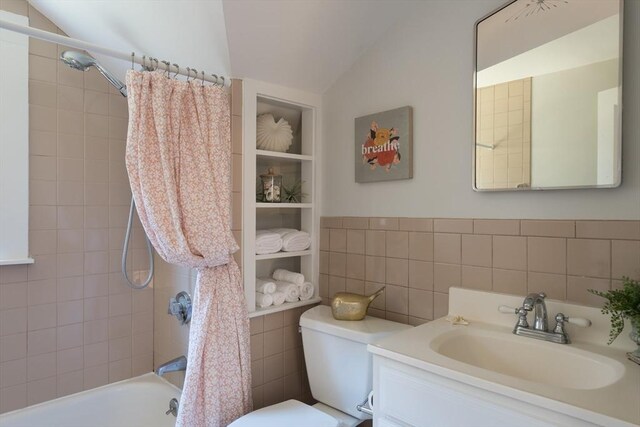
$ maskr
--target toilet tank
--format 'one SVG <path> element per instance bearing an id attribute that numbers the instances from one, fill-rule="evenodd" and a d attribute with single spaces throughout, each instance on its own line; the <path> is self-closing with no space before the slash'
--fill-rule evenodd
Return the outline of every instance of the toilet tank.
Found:
<path id="1" fill-rule="evenodd" d="M 367 316 L 362 321 L 340 321 L 333 318 L 330 306 L 317 306 L 301 314 L 300 321 L 306 366 L 312 395 L 318 401 L 360 419 L 369 418 L 355 408 L 364 401 L 372 389 L 372 356 L 367 350 L 367 344 L 374 342 L 392 333 L 407 329 L 411 326 Z"/>

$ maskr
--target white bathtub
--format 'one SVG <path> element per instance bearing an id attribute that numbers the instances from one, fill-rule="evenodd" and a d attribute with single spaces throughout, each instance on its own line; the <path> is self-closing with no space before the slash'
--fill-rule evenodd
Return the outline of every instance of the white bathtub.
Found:
<path id="1" fill-rule="evenodd" d="M 171 414 L 165 415 L 169 407 L 169 401 L 173 398 L 179 399 L 180 393 L 179 389 L 153 373 L 149 373 L 141 376 L 89 390 L 0 415 L 0 427 L 141 427 L 174 427 L 176 418 Z"/>

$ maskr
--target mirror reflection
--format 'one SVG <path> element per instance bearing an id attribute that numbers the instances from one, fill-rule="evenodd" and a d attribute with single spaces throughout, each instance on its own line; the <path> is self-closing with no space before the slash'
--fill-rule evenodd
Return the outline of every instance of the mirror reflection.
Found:
<path id="1" fill-rule="evenodd" d="M 516 0 L 479 22 L 476 27 L 476 36 L 474 186 L 476 190 L 543 189 L 583 187 L 614 187 L 620 184 L 622 24 L 621 20 L 622 0 Z"/>

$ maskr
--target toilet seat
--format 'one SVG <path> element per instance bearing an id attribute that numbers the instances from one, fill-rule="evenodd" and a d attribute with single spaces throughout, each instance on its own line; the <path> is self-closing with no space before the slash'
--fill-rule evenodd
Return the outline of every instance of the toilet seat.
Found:
<path id="1" fill-rule="evenodd" d="M 327 414 L 317 409 L 298 401 L 292 399 L 287 401 L 256 410 L 232 422 L 228 427 L 299 427 L 303 426 L 324 427 L 339 427 L 339 421 Z"/>

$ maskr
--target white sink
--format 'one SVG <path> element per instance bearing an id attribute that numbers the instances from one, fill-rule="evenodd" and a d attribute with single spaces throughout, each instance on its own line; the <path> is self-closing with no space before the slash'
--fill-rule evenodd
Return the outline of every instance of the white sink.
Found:
<path id="1" fill-rule="evenodd" d="M 432 340 L 431 347 L 435 352 L 452 359 L 487 370 L 532 382 L 571 389 L 590 390 L 608 386 L 616 382 L 623 376 L 625 369 L 621 363 L 611 358 L 576 348 L 569 345 L 562 345 L 514 335 L 508 332 L 499 332 L 477 328 L 462 328 L 443 333 Z"/>
<path id="2" fill-rule="evenodd" d="M 498 312 L 499 305 L 518 306 L 522 303 L 522 297 L 457 288 L 449 288 L 449 314 L 462 316 L 470 322 L 467 326 L 453 325 L 443 318 L 397 333 L 367 346 L 375 358 L 373 366 L 406 367 L 432 385 L 445 384 L 481 399 L 488 399 L 521 411 L 526 407 L 532 409 L 535 416 L 541 411 L 549 415 L 560 414 L 582 421 L 572 424 L 563 418 L 543 425 L 588 425 L 640 427 L 640 367 L 627 359 L 625 353 L 636 348 L 624 333 L 611 345 L 606 345 L 610 328 L 610 319 L 597 308 L 551 300 L 547 301 L 547 311 L 552 315 L 559 312 L 591 320 L 591 327 L 585 328 L 570 324 L 566 328 L 572 344 L 559 344 L 512 334 L 517 317 Z"/>

